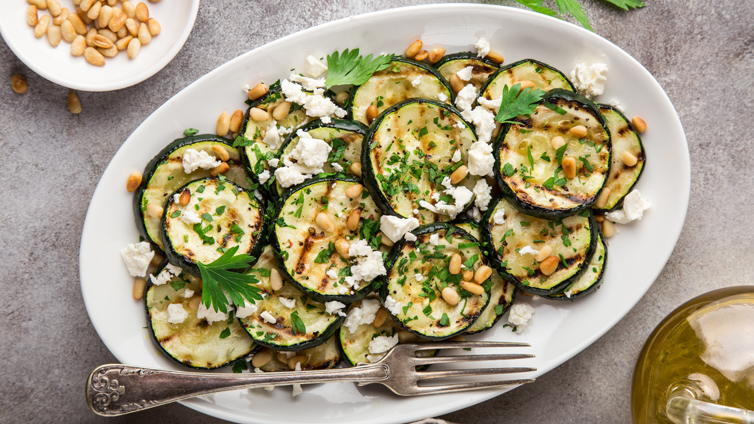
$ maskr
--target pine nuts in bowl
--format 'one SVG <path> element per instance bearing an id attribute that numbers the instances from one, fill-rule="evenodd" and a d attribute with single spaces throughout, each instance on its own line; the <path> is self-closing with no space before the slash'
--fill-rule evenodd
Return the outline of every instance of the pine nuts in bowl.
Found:
<path id="1" fill-rule="evenodd" d="M 66 87 L 83 91 L 107 91 L 125 88 L 151 77 L 171 61 L 182 47 L 191 31 L 198 11 L 199 0 L 178 0 L 154 2 L 143 0 L 17 0 L 0 5 L 0 34 L 11 49 L 27 66 L 48 80 Z"/>

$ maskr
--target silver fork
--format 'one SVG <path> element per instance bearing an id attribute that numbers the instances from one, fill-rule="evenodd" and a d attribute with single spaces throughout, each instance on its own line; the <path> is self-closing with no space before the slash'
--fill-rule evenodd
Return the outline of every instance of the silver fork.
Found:
<path id="1" fill-rule="evenodd" d="M 392 349 L 378 362 L 349 368 L 290 372 L 226 374 L 171 371 L 136 367 L 120 364 L 103 365 L 95 369 L 89 377 L 86 387 L 87 402 L 95 413 L 102 416 L 117 416 L 201 395 L 225 391 L 266 386 L 336 382 L 356 382 L 360 385 L 379 383 L 401 396 L 411 396 L 454 392 L 526 384 L 535 379 L 503 380 L 435 385 L 418 385 L 419 381 L 442 378 L 481 376 L 531 372 L 537 369 L 523 367 L 440 370 L 434 371 L 417 371 L 416 367 L 430 364 L 509 360 L 533 358 L 533 354 L 490 354 L 417 357 L 416 353 L 423 350 L 476 348 L 531 347 L 525 343 L 501 342 L 436 342 L 417 344 L 401 344 Z"/>

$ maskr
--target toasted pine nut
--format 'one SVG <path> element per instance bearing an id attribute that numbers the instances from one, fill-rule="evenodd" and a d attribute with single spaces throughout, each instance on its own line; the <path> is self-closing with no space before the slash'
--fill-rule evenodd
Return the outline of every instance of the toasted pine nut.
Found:
<path id="1" fill-rule="evenodd" d="M 126 37 L 130 37 L 129 39 L 129 41 L 132 37 L 125 26 L 122 26 L 116 33 L 116 34 L 119 39 L 119 40 L 124 38 Z"/>
<path id="2" fill-rule="evenodd" d="M 87 46 L 91 47 L 95 47 L 94 46 L 93 42 L 94 36 L 98 35 L 97 30 L 94 28 L 89 28 L 89 29 L 86 35 L 86 42 Z"/>
<path id="3" fill-rule="evenodd" d="M 567 179 L 571 179 L 575 178 L 576 174 L 576 162 L 574 158 L 570 156 L 566 156 L 562 159 L 561 163 L 564 173 Z"/>
<path id="4" fill-rule="evenodd" d="M 93 23 L 93 20 L 91 19 L 87 16 L 87 12 L 79 8 L 77 8 L 76 13 L 79 17 L 85 24 L 89 25 Z"/>
<path id="5" fill-rule="evenodd" d="M 129 44 L 133 39 L 133 38 L 134 37 L 129 34 L 118 40 L 115 44 L 119 51 L 121 51 L 126 50 Z"/>
<path id="6" fill-rule="evenodd" d="M 59 16 L 62 11 L 62 9 L 58 1 L 56 0 L 47 0 L 46 2 L 47 8 L 48 8 L 51 15 L 55 17 Z"/>
<path id="7" fill-rule="evenodd" d="M 103 28 L 107 27 L 109 23 L 113 16 L 113 8 L 108 5 L 102 6 L 98 17 L 97 18 L 99 26 Z"/>
<path id="8" fill-rule="evenodd" d="M 117 34 L 116 34 L 110 30 L 105 28 L 101 29 L 100 28 L 97 32 L 99 35 L 103 36 L 108 39 L 114 43 L 118 40 Z"/>
<path id="9" fill-rule="evenodd" d="M 99 51 L 92 47 L 87 47 L 84 52 L 84 56 L 87 62 L 93 65 L 98 66 L 104 66 L 105 62 L 105 58 Z"/>
<path id="10" fill-rule="evenodd" d="M 27 0 L 27 4 L 28 3 L 37 7 L 37 9 L 42 10 L 48 9 L 47 8 L 47 4 L 46 0 Z"/>
<path id="11" fill-rule="evenodd" d="M 150 260 L 150 264 L 156 267 L 157 266 L 164 260 L 164 257 L 158 253 L 155 252 L 155 253 L 151 261 Z"/>
<path id="12" fill-rule="evenodd" d="M 366 109 L 366 114 L 367 122 L 370 124 L 375 120 L 378 114 L 378 110 L 376 106 L 375 105 L 371 105 Z"/>
<path id="13" fill-rule="evenodd" d="M 127 18 L 125 22 L 125 26 L 130 34 L 135 37 L 139 36 L 138 35 L 138 25 L 134 19 L 132 18 Z"/>
<path id="14" fill-rule="evenodd" d="M 502 54 L 499 53 L 494 51 L 490 51 L 487 55 L 486 58 L 487 58 L 498 64 L 500 64 L 504 62 L 504 58 L 503 58 Z"/>
<path id="15" fill-rule="evenodd" d="M 350 169 L 351 173 L 360 177 L 362 176 L 362 170 L 360 162 L 355 162 L 351 164 Z"/>
<path id="16" fill-rule="evenodd" d="M 68 95 L 68 99 L 67 101 L 69 109 L 73 114 L 79 114 L 82 110 L 82 106 L 79 98 L 75 92 L 70 91 Z"/>
<path id="17" fill-rule="evenodd" d="M 559 265 L 560 261 L 558 257 L 554 256 L 550 256 L 541 262 L 539 266 L 542 273 L 546 276 L 552 275 L 557 269 Z"/>
<path id="18" fill-rule="evenodd" d="M 405 53 L 406 57 L 410 58 L 414 58 L 421 49 L 423 45 L 422 41 L 420 40 L 416 40 L 406 49 Z"/>
<path id="19" fill-rule="evenodd" d="M 134 59 L 138 54 L 140 50 L 141 44 L 138 38 L 134 38 L 128 43 L 127 50 L 127 55 L 130 59 Z"/>
<path id="20" fill-rule="evenodd" d="M 118 33 L 120 31 L 125 27 L 126 20 L 128 19 L 126 13 L 121 12 L 111 18 L 108 24 L 108 28 L 114 32 Z"/>
<path id="21" fill-rule="evenodd" d="M 381 243 L 381 244 L 386 246 L 387 247 L 391 247 L 394 245 L 393 241 L 384 234 L 384 233 L 381 232 L 377 235 L 380 237 Z"/>
<path id="22" fill-rule="evenodd" d="M 386 321 L 389 317 L 389 312 L 384 308 L 380 308 L 377 312 L 375 316 L 375 318 L 373 322 L 373 326 L 377 328 L 381 327 Z"/>
<path id="23" fill-rule="evenodd" d="M 85 51 L 86 47 L 86 38 L 82 35 L 77 35 L 71 44 L 71 54 L 76 57 L 83 55 Z"/>
<path id="24" fill-rule="evenodd" d="M 428 51 L 424 50 L 420 50 L 414 57 L 413 59 L 417 61 L 423 61 L 428 58 L 429 54 Z"/>
<path id="25" fill-rule="evenodd" d="M 565 139 L 560 136 L 556 136 L 552 138 L 551 143 L 552 147 L 556 150 L 560 148 L 562 146 L 566 144 Z"/>
<path id="26" fill-rule="evenodd" d="M 26 21 L 27 19 L 27 24 L 33 27 L 36 26 L 39 20 L 38 15 L 38 10 L 36 6 L 35 5 L 31 5 L 27 8 Z"/>
<path id="27" fill-rule="evenodd" d="M 345 190 L 345 195 L 352 199 L 355 199 L 361 196 L 363 192 L 363 186 L 360 184 L 354 184 Z"/>
<path id="28" fill-rule="evenodd" d="M 70 21 L 66 20 L 61 24 L 61 30 L 62 38 L 67 42 L 71 43 L 75 39 L 77 35 L 73 25 Z"/>
<path id="29" fill-rule="evenodd" d="M 221 137 L 223 137 L 227 135 L 229 131 L 230 123 L 230 117 L 227 113 L 223 112 L 219 117 L 217 123 L 216 130 L 216 134 Z"/>
<path id="30" fill-rule="evenodd" d="M 62 38 L 62 32 L 60 26 L 52 25 L 47 29 L 47 38 L 50 45 L 54 47 L 58 46 Z"/>
<path id="31" fill-rule="evenodd" d="M 448 286 L 443 289 L 441 293 L 443 299 L 451 306 L 455 306 L 459 303 L 460 297 L 456 290 Z"/>
<path id="32" fill-rule="evenodd" d="M 307 361 L 307 357 L 304 355 L 297 355 L 288 359 L 288 365 L 291 370 L 295 369 L 297 364 L 300 364 L 302 367 Z"/>
<path id="33" fill-rule="evenodd" d="M 24 76 L 19 74 L 14 74 L 11 78 L 11 84 L 14 91 L 19 94 L 22 94 L 26 92 L 28 88 L 27 82 Z"/>
<path id="34" fill-rule="evenodd" d="M 184 189 L 179 197 L 179 203 L 181 206 L 185 206 L 189 204 L 191 199 L 191 193 L 189 189 Z"/>
<path id="35" fill-rule="evenodd" d="M 474 282 L 481 285 L 488 279 L 489 279 L 492 274 L 492 268 L 486 265 L 481 265 L 476 271 L 474 277 Z"/>
<path id="36" fill-rule="evenodd" d="M 462 258 L 460 254 L 458 253 L 454 253 L 451 257 L 449 263 L 449 271 L 451 274 L 456 275 L 460 273 L 461 272 Z"/>
<path id="37" fill-rule="evenodd" d="M 465 281 L 470 281 L 474 278 L 473 277 L 474 274 L 472 270 L 464 270 L 462 273 L 462 279 Z"/>
<path id="38" fill-rule="evenodd" d="M 461 283 L 461 288 L 475 295 L 481 295 L 485 292 L 484 288 L 480 285 L 471 282 L 463 281 Z"/>
<path id="39" fill-rule="evenodd" d="M 143 296 L 146 285 L 146 280 L 142 278 L 138 278 L 134 280 L 134 283 L 132 293 L 134 300 L 141 300 Z"/>
<path id="40" fill-rule="evenodd" d="M 335 97 L 335 102 L 340 106 L 346 105 L 345 104 L 348 99 L 350 95 L 347 91 L 342 91 L 338 93 L 337 93 Z"/>
<path id="41" fill-rule="evenodd" d="M 539 253 L 535 256 L 535 260 L 539 262 L 543 261 L 552 255 L 553 250 L 551 246 L 549 245 L 545 245 L 540 248 Z"/>
<path id="42" fill-rule="evenodd" d="M 120 0 L 107 0 L 107 4 L 112 7 L 114 8 L 117 3 Z"/>
<path id="43" fill-rule="evenodd" d="M 335 226 L 331 218 L 324 212 L 320 212 L 315 218 L 315 222 L 320 228 L 326 232 L 331 232 L 335 230 Z M 350 222 L 350 216 L 349 219 Z"/>
<path id="44" fill-rule="evenodd" d="M 103 4 L 99 2 L 95 2 L 92 6 L 87 12 L 87 17 L 92 20 L 98 22 L 97 20 L 101 11 L 102 5 Z"/>
<path id="45" fill-rule="evenodd" d="M 602 223 L 605 219 L 604 215 L 600 214 L 595 214 L 594 217 L 595 217 L 595 221 L 599 223 Z"/>
<path id="46" fill-rule="evenodd" d="M 228 152 L 223 146 L 219 145 L 212 145 L 212 147 L 211 148 L 218 158 L 222 161 L 227 162 L 230 158 L 230 156 Z"/>
<path id="47" fill-rule="evenodd" d="M 286 364 L 287 364 L 288 356 L 287 358 L 286 352 L 281 351 L 277 351 L 275 356 L 278 361 L 283 363 Z"/>
<path id="48" fill-rule="evenodd" d="M 647 125 L 645 121 L 641 118 L 637 116 L 636 116 L 632 118 L 632 123 L 635 130 L 640 134 L 645 132 L 647 128 Z"/>
<path id="49" fill-rule="evenodd" d="M 630 152 L 626 151 L 624 151 L 621 155 L 621 159 L 624 164 L 629 167 L 631 167 L 635 166 L 638 162 L 638 158 Z"/>
<path id="50" fill-rule="evenodd" d="M 277 269 L 271 269 L 270 276 L 270 284 L 273 291 L 277 291 L 281 289 L 282 289 L 283 285 L 282 277 L 281 276 Z"/>
<path id="51" fill-rule="evenodd" d="M 277 121 L 284 119 L 289 115 L 292 104 L 287 101 L 285 101 L 276 106 L 272 113 L 272 117 Z"/>
<path id="52" fill-rule="evenodd" d="M 134 13 L 134 17 L 143 23 L 148 21 L 149 19 L 149 13 L 148 8 L 145 3 L 141 2 L 135 6 Z"/>
<path id="53" fill-rule="evenodd" d="M 610 238 L 614 236 L 616 231 L 615 228 L 614 224 L 610 221 L 606 219 L 602 222 L 602 232 L 605 237 L 606 238 Z"/>
<path id="54" fill-rule="evenodd" d="M 249 115 L 252 121 L 261 122 L 267 121 L 271 118 L 270 117 L 269 113 L 259 108 L 255 107 L 250 109 Z"/>
<path id="55" fill-rule="evenodd" d="M 430 50 L 428 58 L 429 63 L 434 64 L 438 62 L 444 55 L 446 50 L 442 47 L 436 47 L 431 50 Z"/>
<path id="56" fill-rule="evenodd" d="M 142 181 L 142 175 L 139 171 L 135 171 L 128 175 L 127 183 L 126 187 L 128 192 L 133 192 L 138 188 Z"/>
<path id="57" fill-rule="evenodd" d="M 572 127 L 569 131 L 570 134 L 576 137 L 581 138 L 585 137 L 587 134 L 587 130 L 585 126 L 583 125 L 579 125 Z"/>
<path id="58" fill-rule="evenodd" d="M 69 13 L 67 20 L 71 22 L 77 34 L 82 35 L 87 35 L 87 29 L 85 24 L 77 14 L 73 13 Z"/>
<path id="59" fill-rule="evenodd" d="M 416 341 L 418 337 L 414 334 L 404 330 L 398 332 L 399 343 L 411 343 Z"/>
<path id="60" fill-rule="evenodd" d="M 211 176 L 215 177 L 219 175 L 227 173 L 229 171 L 229 167 L 228 163 L 224 162 L 221 163 L 221 164 L 216 167 L 210 172 Z"/>
<path id="61" fill-rule="evenodd" d="M 187 306 L 192 310 L 197 310 L 201 302 L 201 296 L 195 296 L 189 301 Z"/>
<path id="62" fill-rule="evenodd" d="M 163 207 L 160 206 L 154 203 L 149 203 L 147 206 L 146 210 L 148 215 L 153 218 L 161 218 L 163 214 L 164 210 Z"/>
<path id="63" fill-rule="evenodd" d="M 124 1 L 122 4 L 123 12 L 126 13 L 127 17 L 130 18 L 134 18 L 135 14 L 135 6 L 129 1 Z"/>
<path id="64" fill-rule="evenodd" d="M 40 38 L 45 35 L 48 29 L 50 22 L 50 17 L 47 15 L 43 15 L 39 20 L 34 30 L 34 34 L 36 38 Z"/>
<path id="65" fill-rule="evenodd" d="M 80 9 L 85 12 L 88 12 L 95 2 L 95 0 L 81 0 L 79 6 Z"/>
<path id="66" fill-rule="evenodd" d="M 451 87 L 456 94 L 461 91 L 464 87 L 464 83 L 457 74 L 453 74 L 450 79 L 450 83 Z"/>
<path id="67" fill-rule="evenodd" d="M 361 216 L 361 208 L 356 208 L 351 211 L 348 217 L 347 222 L 347 228 L 351 231 L 356 231 L 358 228 Z"/>
<path id="68" fill-rule="evenodd" d="M 96 34 L 92 39 L 92 41 L 95 47 L 99 47 L 104 49 L 108 49 L 112 47 L 113 47 L 114 43 L 108 38 L 99 34 Z"/>
<path id="69" fill-rule="evenodd" d="M 346 239 L 342 238 L 340 238 L 334 243 L 336 251 L 337 251 L 339 255 L 343 258 L 349 258 L 349 254 L 350 244 Z"/>
<path id="70" fill-rule="evenodd" d="M 237 110 L 231 115 L 230 119 L 229 128 L 230 132 L 235 133 L 239 132 L 242 124 L 243 118 L 243 113 L 241 110 Z"/>
<path id="71" fill-rule="evenodd" d="M 138 34 L 138 38 L 142 45 L 145 45 L 151 42 L 152 37 L 150 33 L 146 23 L 142 23 L 139 25 Z"/>
<path id="72" fill-rule="evenodd" d="M 260 368 L 268 364 L 272 359 L 272 352 L 268 349 L 264 349 L 259 352 L 255 353 L 253 357 L 251 362 L 252 366 L 256 368 Z"/>
<path id="73" fill-rule="evenodd" d="M 595 202 L 594 206 L 599 209 L 605 208 L 604 207 L 611 193 L 611 189 L 607 187 L 604 187 L 599 196 Z"/>
<path id="74" fill-rule="evenodd" d="M 157 36 L 161 31 L 161 26 L 157 20 L 153 18 L 149 18 L 147 22 L 147 24 L 149 31 L 152 36 Z"/>
<path id="75" fill-rule="evenodd" d="M 460 165 L 450 176 L 450 181 L 453 185 L 457 184 L 463 180 L 468 174 L 468 167 L 465 165 Z"/>
<path id="76" fill-rule="evenodd" d="M 263 83 L 259 83 L 251 89 L 248 93 L 248 98 L 251 100 L 256 100 L 260 98 L 266 94 L 268 90 L 267 86 Z"/>

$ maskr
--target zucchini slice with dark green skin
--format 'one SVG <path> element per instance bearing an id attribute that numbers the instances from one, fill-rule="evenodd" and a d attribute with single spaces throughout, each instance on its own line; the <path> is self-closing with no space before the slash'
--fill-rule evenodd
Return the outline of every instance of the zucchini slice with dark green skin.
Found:
<path id="1" fill-rule="evenodd" d="M 398 324 L 406 330 L 420 336 L 435 340 L 442 340 L 464 332 L 478 319 L 489 302 L 489 280 L 483 284 L 485 291 L 482 295 L 474 295 L 460 288 L 462 274 L 450 274 L 448 267 L 451 256 L 460 252 L 466 268 L 475 271 L 480 267 L 487 264 L 487 260 L 480 247 L 479 242 L 465 231 L 451 224 L 437 223 L 420 227 L 411 233 L 417 237 L 417 241 L 408 241 L 404 238 L 393 246 L 387 262 L 388 270 L 387 282 L 381 288 L 381 300 Z M 442 298 L 441 292 L 444 287 L 453 287 L 459 294 L 462 300 L 453 307 Z M 437 246 L 431 241 L 433 233 L 438 235 Z"/>
<path id="2" fill-rule="evenodd" d="M 365 184 L 384 213 L 405 217 L 415 217 L 423 224 L 441 221 L 450 221 L 448 214 L 437 211 L 436 207 L 440 200 L 451 206 L 456 203 L 454 198 L 444 193 L 447 188 L 441 182 L 461 165 L 467 165 L 469 148 L 478 140 L 473 130 L 454 107 L 439 102 L 425 99 L 410 99 L 387 108 L 372 125 L 362 147 L 362 172 Z M 469 174 L 453 188 L 463 186 L 470 192 L 481 177 Z M 473 203 L 473 195 L 458 209 L 458 214 Z M 460 151 L 462 159 L 455 163 L 452 159 L 456 151 Z"/>
<path id="3" fill-rule="evenodd" d="M 493 149 L 495 157 L 495 175 L 504 194 L 512 198 L 516 206 L 528 214 L 543 217 L 564 217 L 590 207 L 597 199 L 606 181 L 610 170 L 611 150 L 610 134 L 597 106 L 581 95 L 563 90 L 550 90 L 531 115 L 516 117 L 520 125 L 505 124 L 502 129 Z M 566 178 L 560 163 L 564 157 L 572 157 L 576 163 L 576 177 L 570 180 Z M 588 134 L 581 139 L 568 131 L 575 126 L 585 126 Z M 555 149 L 550 141 L 557 135 L 565 139 L 565 148 Z"/>
<path id="4" fill-rule="evenodd" d="M 547 296 L 547 298 L 555 300 L 571 300 L 580 298 L 596 291 L 602 283 L 607 265 L 607 250 L 603 235 L 599 232 L 597 248 L 594 253 L 590 262 L 586 267 L 585 271 L 578 280 L 568 287 L 563 292 Z"/>
<path id="5" fill-rule="evenodd" d="M 264 298 L 254 304 L 255 311 L 246 317 L 239 319 L 245 329 L 257 344 L 277 350 L 296 351 L 310 348 L 324 343 L 339 327 L 344 318 L 336 314 L 332 315 L 326 313 L 324 304 L 310 300 L 297 289 L 291 285 L 284 282 L 281 290 L 273 291 L 270 281 L 271 270 L 277 271 L 277 265 L 273 249 L 267 246 L 254 267 L 245 272 L 254 276 L 260 281 L 255 285 L 260 288 Z M 293 324 L 295 318 L 298 325 L 303 324 L 303 332 Z M 268 322 L 263 316 L 275 318 L 275 323 Z M 293 309 L 289 307 L 291 302 L 295 305 Z"/>
<path id="6" fill-rule="evenodd" d="M 193 181 L 178 189 L 174 194 L 180 196 L 187 192 L 191 198 L 186 206 L 172 200 L 166 204 L 162 224 L 166 258 L 172 263 L 197 276 L 200 275 L 197 262 L 208 264 L 219 258 L 224 250 L 239 245 L 238 254 L 248 254 L 257 258 L 264 247 L 264 209 L 249 191 L 222 177 L 213 177 Z"/>
<path id="7" fill-rule="evenodd" d="M 336 335 L 332 336 L 323 343 L 318 346 L 296 352 L 296 356 L 302 355 L 307 357 L 305 362 L 301 363 L 301 370 L 304 371 L 324 369 L 329 369 L 334 367 L 341 361 L 341 353 Z M 282 358 L 275 354 L 272 355 L 272 360 L 260 368 L 264 372 L 270 372 L 291 371 L 287 361 L 282 359 L 286 356 L 281 351 Z"/>
<path id="8" fill-rule="evenodd" d="M 416 98 L 434 99 L 452 104 L 453 92 L 444 77 L 431 66 L 408 59 L 396 57 L 389 65 L 387 69 L 374 73 L 367 82 L 357 88 L 350 102 L 350 113 L 351 119 L 367 124 L 366 112 L 370 105 L 376 105 L 379 114 L 398 103 L 407 99 Z"/>
<path id="9" fill-rule="evenodd" d="M 169 357 L 182 364 L 195 368 L 212 369 L 224 366 L 251 353 L 255 348 L 253 341 L 235 318 L 231 317 L 226 321 L 209 323 L 204 319 L 197 318 L 197 310 L 191 308 L 188 304 L 197 303 L 201 295 L 201 280 L 186 272 L 182 272 L 168 283 L 161 285 L 149 284 L 146 291 L 145 302 L 150 331 L 158 345 Z M 170 304 L 180 304 L 188 315 L 182 323 L 176 324 L 169 323 L 167 309 Z M 167 264 L 166 260 L 154 271 L 153 275 L 159 275 Z M 186 298 L 187 290 L 191 290 L 195 294 Z"/>
<path id="10" fill-rule="evenodd" d="M 536 295 L 551 295 L 562 291 L 571 284 L 577 281 L 586 268 L 596 250 L 598 233 L 593 215 L 590 211 L 583 211 L 579 214 L 560 219 L 543 219 L 528 215 L 520 211 L 504 197 L 493 200 L 482 220 L 482 240 L 489 248 L 489 257 L 497 266 L 501 273 L 509 275 L 521 291 Z M 533 253 L 520 254 L 522 249 L 530 248 L 539 251 L 546 245 L 553 249 L 551 255 L 561 259 L 555 272 L 548 276 L 543 274 Z"/>
<path id="11" fill-rule="evenodd" d="M 615 209 L 621 205 L 623 199 L 631 190 L 638 181 L 644 169 L 646 158 L 645 152 L 640 137 L 626 117 L 615 107 L 608 105 L 599 105 L 600 109 L 611 135 L 612 157 L 610 171 L 604 189 L 611 189 L 605 205 L 601 208 L 594 208 L 597 210 L 607 212 Z M 622 153 L 627 151 L 634 155 L 638 160 L 636 165 L 629 167 L 621 160 Z"/>
<path id="12" fill-rule="evenodd" d="M 562 72 L 551 66 L 541 62 L 531 59 L 525 59 L 507 65 L 500 68 L 492 75 L 488 78 L 487 83 L 479 90 L 480 96 L 489 100 L 493 100 L 501 98 L 504 85 L 511 87 L 517 83 L 521 83 L 524 81 L 532 81 L 534 88 L 546 91 L 554 89 L 561 89 L 571 91 L 575 91 L 571 82 Z"/>
<path id="13" fill-rule="evenodd" d="M 370 292 L 378 279 L 359 282 L 354 290 L 345 282 L 353 262 L 339 255 L 334 246 L 339 239 L 345 239 L 351 244 L 363 238 L 377 251 L 380 247 L 380 239 L 377 235 L 381 213 L 366 189 L 353 200 L 346 195 L 346 190 L 361 183 L 356 178 L 341 176 L 330 176 L 321 178 L 314 178 L 290 189 L 281 201 L 275 220 L 275 230 L 271 241 L 276 253 L 280 271 L 285 279 L 313 299 L 323 302 L 336 300 L 345 303 L 350 303 L 363 297 Z M 334 230 L 326 231 L 316 223 L 316 217 L 324 212 L 334 224 Z M 346 223 L 350 215 L 355 210 L 360 210 L 360 220 L 356 231 L 349 230 Z"/>
<path id="14" fill-rule="evenodd" d="M 471 72 L 472 78 L 464 84 L 471 84 L 478 90 L 486 83 L 490 76 L 498 70 L 498 65 L 494 62 L 486 58 L 479 58 L 476 53 L 470 52 L 462 52 L 444 56 L 435 66 L 442 76 L 449 82 L 453 75 L 469 66 L 473 67 Z"/>
<path id="15" fill-rule="evenodd" d="M 241 156 L 239 150 L 231 146 L 231 141 L 215 135 L 203 134 L 177 139 L 161 150 L 147 165 L 143 173 L 142 183 L 134 194 L 133 206 L 135 219 L 139 232 L 148 241 L 159 251 L 163 251 L 161 217 L 153 218 L 146 212 L 148 204 L 153 203 L 164 208 L 169 197 L 180 187 L 193 180 L 209 177 L 212 171 L 200 168 L 189 174 L 185 173 L 182 163 L 183 154 L 189 149 L 205 152 L 213 156 L 218 156 L 211 146 L 222 147 L 228 154 L 229 171 L 224 176 L 242 187 L 249 188 L 246 173 L 241 163 Z"/>

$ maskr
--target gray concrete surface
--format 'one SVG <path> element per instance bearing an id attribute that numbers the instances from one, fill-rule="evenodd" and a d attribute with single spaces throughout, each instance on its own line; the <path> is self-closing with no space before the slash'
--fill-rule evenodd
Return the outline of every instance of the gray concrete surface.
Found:
<path id="1" fill-rule="evenodd" d="M 85 379 L 95 365 L 115 361 L 95 333 L 85 311 L 79 288 L 78 253 L 80 236 L 87 206 L 102 172 L 123 141 L 152 111 L 180 90 L 214 68 L 252 48 L 313 25 L 369 11 L 430 2 L 417 0 L 319 0 L 280 4 L 272 0 L 236 1 L 202 1 L 196 25 L 183 50 L 164 70 L 137 86 L 111 93 L 79 93 L 85 112 L 73 117 L 66 108 L 67 89 L 46 81 L 25 67 L 0 41 L 0 222 L 0 287 L 6 311 L 0 325 L 0 352 L 3 368 L 0 378 L 0 422 L 85 423 L 106 421 L 90 413 L 82 396 Z M 750 231 L 754 205 L 754 151 L 749 113 L 754 107 L 754 2 L 735 0 L 648 0 L 649 8 L 625 13 L 597 0 L 582 0 L 597 32 L 633 55 L 657 77 L 676 107 L 687 133 L 692 163 L 692 193 L 685 229 L 667 266 L 646 296 L 620 323 L 581 354 L 531 384 L 506 395 L 444 417 L 458 423 L 630 423 L 630 389 L 633 366 L 643 342 L 660 319 L 684 301 L 714 288 L 754 282 L 754 232 Z M 214 423 L 218 421 L 177 404 L 108 422 L 171 422 Z M 16 71 L 27 76 L 30 88 L 24 96 L 13 93 L 8 82 Z"/>

